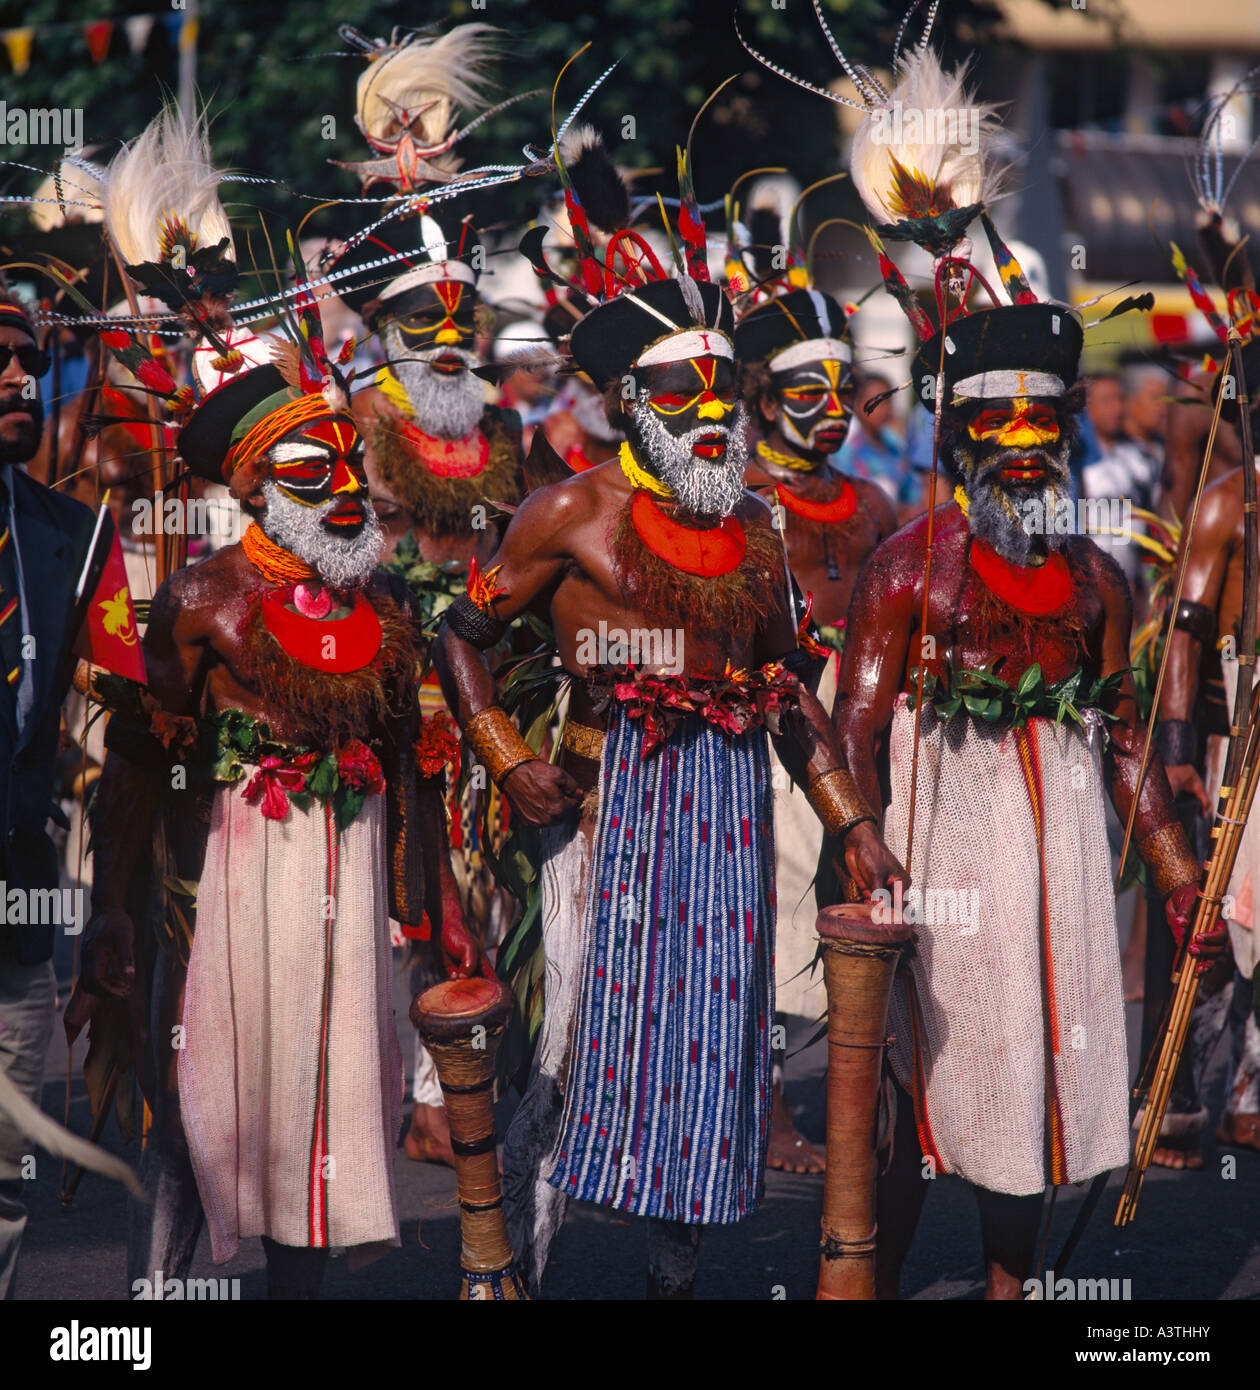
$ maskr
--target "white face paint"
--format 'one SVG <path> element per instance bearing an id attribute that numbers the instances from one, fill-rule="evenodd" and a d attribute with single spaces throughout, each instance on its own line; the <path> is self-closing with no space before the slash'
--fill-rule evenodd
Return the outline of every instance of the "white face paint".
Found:
<path id="1" fill-rule="evenodd" d="M 426 433 L 443 439 L 464 439 L 476 429 L 485 407 L 484 384 L 470 370 L 479 365 L 479 358 L 470 351 L 449 346 L 440 346 L 418 353 L 408 352 L 395 323 L 389 323 L 382 334 L 392 372 L 407 391 L 417 426 Z M 456 373 L 443 373 L 428 365 L 436 359 L 458 359 L 466 369 Z"/>
<path id="2" fill-rule="evenodd" d="M 852 381 L 845 363 L 836 359 L 818 359 L 798 364 L 783 372 L 776 371 L 773 380 L 780 404 L 779 424 L 784 438 L 790 443 L 806 451 L 831 453 L 839 448 L 848 432 L 852 408 Z"/>
<path id="3" fill-rule="evenodd" d="M 289 496 L 273 480 L 269 479 L 261 486 L 266 506 L 259 523 L 267 537 L 313 568 L 323 583 L 336 590 L 361 589 L 367 584 L 380 561 L 384 537 L 374 509 L 366 506 L 364 524 L 351 539 L 334 533 L 322 525 L 322 519 L 342 503 L 335 497 L 320 506 L 313 506 Z"/>
<path id="4" fill-rule="evenodd" d="M 743 405 L 738 403 L 724 423 L 707 422 L 685 435 L 673 435 L 644 399 L 633 406 L 632 417 L 644 459 L 686 510 L 703 517 L 730 515 L 741 500 L 748 455 Z M 719 459 L 710 460 L 699 457 L 692 451 L 696 443 L 714 436 L 723 437 L 726 448 Z"/>

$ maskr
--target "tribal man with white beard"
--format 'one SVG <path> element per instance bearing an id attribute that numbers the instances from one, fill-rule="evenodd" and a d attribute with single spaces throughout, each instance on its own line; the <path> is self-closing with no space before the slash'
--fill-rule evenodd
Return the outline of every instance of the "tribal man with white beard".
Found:
<path id="1" fill-rule="evenodd" d="M 355 393 L 355 415 L 366 442 L 366 469 L 374 495 L 384 490 L 401 504 L 412 528 L 399 545 L 391 566 L 410 581 L 424 626 L 431 627 L 440 609 L 465 587 L 471 566 L 485 563 L 499 540 L 493 502 L 515 503 L 521 492 L 521 425 L 516 413 L 487 403 L 474 349 L 478 303 L 476 287 L 484 249 L 469 224 L 443 208 L 445 227 L 427 213 L 412 223 L 417 246 L 390 232 L 407 255 L 386 272 L 393 278 L 380 287 L 378 271 L 339 291 L 377 334 L 387 357 L 373 388 Z M 448 1163 L 454 1162 L 443 1097 L 432 1058 L 417 1038 L 412 1120 L 404 1146 L 411 1159 Z M 453 728 L 433 678 L 420 687 L 429 771 L 439 771 L 454 749 Z M 489 917 L 496 911 L 490 885 L 479 882 L 462 847 L 454 852 L 467 911 L 484 902 Z M 379 232 L 355 245 L 336 262 L 340 270 L 393 253 Z M 461 807 L 465 824 L 476 823 L 480 809 L 470 788 Z M 416 993 L 435 981 L 415 972 L 411 983 Z M 482 924 L 484 937 L 494 932 L 493 920 Z"/>
<path id="2" fill-rule="evenodd" d="M 605 394 L 610 421 L 628 437 L 619 457 L 529 493 L 479 583 L 451 606 L 434 650 L 445 692 L 470 746 L 525 822 L 544 827 L 541 871 L 546 1010 L 534 1076 L 505 1141 L 505 1198 L 512 1242 L 537 1289 L 568 1199 L 576 1198 L 649 1218 L 649 1297 L 687 1297 L 692 1291 L 701 1226 L 738 1221 L 756 1209 L 763 1188 L 771 1088 L 774 922 L 774 856 L 767 730 L 847 857 L 850 872 L 872 890 L 900 874 L 854 790 L 824 710 L 789 670 L 798 651 L 784 551 L 765 504 L 744 489 L 744 420 L 736 389 L 730 305 L 688 243 L 688 276 L 650 278 L 646 266 L 575 324 L 569 345 L 576 363 Z M 571 693 L 557 765 L 535 757 L 500 707 L 486 656 L 510 619 L 535 604 L 546 605 Z M 648 661 L 633 669 L 611 649 L 590 659 L 593 633 L 615 629 L 641 635 L 682 633 L 681 671 Z"/>
<path id="3" fill-rule="evenodd" d="M 154 1125 L 144 1163 L 156 1209 L 132 1249 L 130 1277 L 185 1273 L 205 1214 L 216 1264 L 232 1258 L 242 1237 L 263 1236 L 272 1297 L 314 1297 L 331 1247 L 368 1248 L 399 1243 L 392 1174 L 404 1081 L 392 1007 L 390 915 L 433 942 L 452 974 L 481 969 L 480 953 L 456 912 L 440 804 L 415 771 L 417 628 L 405 587 L 377 570 L 382 534 L 368 498 L 362 447 L 344 386 L 319 351 L 298 370 L 296 345 L 277 343 L 282 362 L 242 371 L 204 396 L 179 433 L 179 456 L 196 475 L 225 483 L 253 520 L 242 540 L 169 577 L 154 598 L 144 649 L 150 678 L 144 713 L 114 715 L 94 818 L 96 867 L 84 970 L 88 990 L 131 999 L 137 1038 L 155 1040 Z M 196 883 L 196 928 L 163 950 L 150 1018 L 137 986 L 146 943 L 133 926 L 132 874 L 148 853 L 157 821 L 182 878 Z"/>
<path id="4" fill-rule="evenodd" d="M 381 287 L 378 272 L 364 275 L 364 287 L 342 288 L 341 295 L 378 336 L 387 360 L 372 389 L 356 392 L 354 407 L 366 444 L 368 477 L 384 486 L 408 512 L 419 560 L 447 567 L 461 585 L 473 560 L 483 565 L 495 548 L 499 534 L 487 502 L 516 502 L 521 492 L 521 428 L 517 413 L 487 404 L 485 384 L 473 371 L 481 365 L 475 350 L 478 306 L 477 284 L 485 250 L 471 226 L 442 207 L 442 220 L 428 213 L 414 223 L 415 244 L 392 232 L 389 246 L 379 233 L 358 242 L 336 262 L 339 270 L 386 255 L 407 252 L 387 273 L 393 277 Z"/>
<path id="5" fill-rule="evenodd" d="M 1023 300 L 951 319 L 944 358 L 940 459 L 957 485 L 954 502 L 936 511 L 927 631 L 920 633 L 928 518 L 898 531 L 863 567 L 854 590 L 835 718 L 858 785 L 873 805 L 881 801 L 877 748 L 888 748 L 891 788 L 883 826 L 891 846 L 906 848 L 914 750 L 914 706 L 920 650 L 926 668 L 910 867 L 919 901 L 979 901 L 979 918 L 919 913 L 915 954 L 896 978 L 890 1020 L 897 1112 L 893 1159 L 879 1189 L 877 1270 L 881 1297 L 893 1297 L 925 1193 L 924 1166 L 965 1177 L 977 1191 L 989 1298 L 1020 1298 L 1031 1268 L 1045 1187 L 1085 1181 L 1129 1158 L 1128 1075 L 1121 980 L 1103 790 L 1125 821 L 1145 739 L 1128 670 L 1131 602 L 1123 574 L 1090 538 L 1060 531 L 1053 520 L 1070 493 L 1068 457 L 1084 395 L 1076 379 L 1083 329 L 1066 307 Z M 1162 898 L 1173 934 L 1183 933 L 1192 914 L 1201 870 L 1177 819 L 1163 766 L 1155 753 L 1138 804 L 1133 840 Z M 939 333 L 919 348 L 913 380 L 933 385 L 942 355 Z"/>

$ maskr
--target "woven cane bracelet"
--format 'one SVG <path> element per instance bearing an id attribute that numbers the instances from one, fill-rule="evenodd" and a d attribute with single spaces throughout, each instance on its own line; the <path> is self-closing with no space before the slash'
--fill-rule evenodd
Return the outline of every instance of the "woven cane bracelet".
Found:
<path id="1" fill-rule="evenodd" d="M 484 650 L 496 644 L 507 630 L 507 625 L 483 610 L 465 594 L 456 597 L 444 614 L 444 620 L 457 636 L 479 650 Z"/>
<path id="2" fill-rule="evenodd" d="M 1190 721 L 1175 719 L 1160 720 L 1157 730 L 1157 746 L 1165 766 L 1197 765 L 1200 756 L 1198 732 Z"/>
<path id="3" fill-rule="evenodd" d="M 1180 822 L 1171 822 L 1137 842 L 1137 852 L 1148 868 L 1157 894 L 1163 899 L 1178 888 L 1190 883 L 1198 883 L 1202 872 L 1200 862 L 1194 854 Z"/>
<path id="4" fill-rule="evenodd" d="M 501 707 L 489 706 L 478 713 L 468 722 L 463 731 L 465 740 L 496 784 L 501 785 L 507 774 L 522 763 L 537 758 Z"/>
<path id="5" fill-rule="evenodd" d="M 851 774 L 846 769 L 833 769 L 810 781 L 807 797 L 828 833 L 840 836 L 862 820 L 875 820 L 874 814 L 866 803 Z"/>

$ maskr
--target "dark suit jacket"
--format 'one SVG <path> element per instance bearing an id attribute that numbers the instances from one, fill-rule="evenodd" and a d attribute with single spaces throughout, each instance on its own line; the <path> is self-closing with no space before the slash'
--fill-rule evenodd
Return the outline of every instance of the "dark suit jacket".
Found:
<path id="1" fill-rule="evenodd" d="M 35 639 L 33 662 L 34 702 L 25 727 L 18 735 L 13 701 L 0 702 L 0 877 L 6 894 L 12 890 L 55 889 L 59 881 L 58 854 L 46 829 L 53 806 L 55 764 L 59 741 L 60 712 L 74 669 L 73 647 L 84 609 L 74 610 L 74 590 L 88 553 L 96 518 L 88 507 L 48 488 L 13 468 L 3 473 L 11 493 L 30 633 Z M 52 958 L 54 925 L 9 925 L 0 925 L 0 953 L 27 965 Z"/>

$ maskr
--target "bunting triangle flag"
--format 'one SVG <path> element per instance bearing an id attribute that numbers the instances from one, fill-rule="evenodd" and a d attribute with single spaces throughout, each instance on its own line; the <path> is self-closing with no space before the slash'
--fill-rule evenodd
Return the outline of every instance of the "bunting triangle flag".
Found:
<path id="1" fill-rule="evenodd" d="M 34 31 L 32 27 L 5 30 L 2 36 L 14 75 L 21 77 L 29 70 Z"/>
<path id="2" fill-rule="evenodd" d="M 107 55 L 113 31 L 113 22 L 108 20 L 99 20 L 86 24 L 84 31 L 89 52 L 94 62 L 100 64 Z"/>
<path id="3" fill-rule="evenodd" d="M 82 603 L 89 593 L 84 631 L 87 660 L 119 676 L 146 684 L 147 675 L 119 537 L 107 505 L 102 505 L 85 565 L 76 590 L 76 601 Z"/>
<path id="4" fill-rule="evenodd" d="M 134 55 L 140 55 L 145 51 L 155 22 L 155 15 L 140 15 L 129 18 L 124 21 L 124 30 L 130 51 Z"/>

